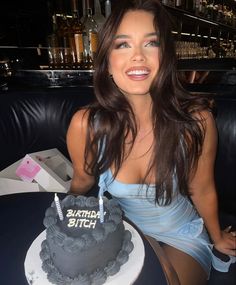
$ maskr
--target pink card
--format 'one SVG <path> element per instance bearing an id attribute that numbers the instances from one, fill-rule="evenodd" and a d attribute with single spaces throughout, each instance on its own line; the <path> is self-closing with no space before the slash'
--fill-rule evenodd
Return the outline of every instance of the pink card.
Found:
<path id="1" fill-rule="evenodd" d="M 41 168 L 34 160 L 29 157 L 31 156 L 26 155 L 23 159 L 22 161 L 16 170 L 16 175 L 22 179 L 23 181 L 28 182 L 32 182 L 37 173 L 41 170 Z"/>

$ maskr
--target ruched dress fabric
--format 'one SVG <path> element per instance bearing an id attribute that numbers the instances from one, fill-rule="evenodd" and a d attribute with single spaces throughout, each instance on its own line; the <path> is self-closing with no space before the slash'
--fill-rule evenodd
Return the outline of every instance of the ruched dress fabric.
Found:
<path id="1" fill-rule="evenodd" d="M 177 184 L 174 179 L 173 194 L 173 198 L 171 204 L 167 206 L 159 205 L 155 203 L 155 186 L 153 185 L 131 184 L 122 183 L 115 179 L 110 169 L 100 175 L 99 179 L 100 195 L 107 191 L 111 194 L 113 198 L 117 200 L 124 212 L 126 217 L 132 221 L 144 234 L 153 237 L 158 241 L 172 246 L 190 255 L 200 263 L 209 276 L 212 264 L 216 270 L 223 272 L 227 272 L 231 263 L 235 262 L 236 258 L 231 256 L 227 262 L 222 261 L 212 253 L 213 246 L 210 242 L 207 232 L 204 226 L 203 220 L 199 215 L 194 207 L 187 197 L 182 196 L 178 191 Z"/>

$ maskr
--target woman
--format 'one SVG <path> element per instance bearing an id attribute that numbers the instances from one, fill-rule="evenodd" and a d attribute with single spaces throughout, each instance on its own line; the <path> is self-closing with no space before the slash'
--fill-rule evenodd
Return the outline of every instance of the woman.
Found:
<path id="1" fill-rule="evenodd" d="M 100 39 L 96 61 L 94 79 L 94 88 L 97 102 L 79 111 L 73 116 L 67 135 L 68 149 L 73 163 L 74 173 L 71 185 L 71 193 L 85 194 L 99 177 L 100 192 L 108 191 L 120 204 L 126 216 L 131 220 L 148 236 L 160 241 L 166 254 L 177 273 L 181 285 L 198 285 L 205 284 L 210 271 L 213 256 L 211 252 L 212 245 L 209 240 L 207 230 L 210 235 L 211 240 L 217 250 L 227 255 L 235 256 L 235 233 L 220 230 L 217 213 L 217 200 L 214 182 L 213 170 L 217 141 L 216 126 L 207 100 L 188 94 L 180 85 L 177 78 L 175 66 L 175 53 L 168 16 L 158 0 L 125 0 L 118 3 L 100 33 Z M 218 267 L 230 265 L 219 262 Z"/>

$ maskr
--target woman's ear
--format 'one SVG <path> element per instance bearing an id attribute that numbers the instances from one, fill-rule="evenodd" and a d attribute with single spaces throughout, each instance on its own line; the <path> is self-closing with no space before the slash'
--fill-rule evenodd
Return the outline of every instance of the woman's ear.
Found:
<path id="1" fill-rule="evenodd" d="M 113 75 L 112 69 L 111 68 L 109 63 L 108 68 L 109 77 L 112 77 Z"/>

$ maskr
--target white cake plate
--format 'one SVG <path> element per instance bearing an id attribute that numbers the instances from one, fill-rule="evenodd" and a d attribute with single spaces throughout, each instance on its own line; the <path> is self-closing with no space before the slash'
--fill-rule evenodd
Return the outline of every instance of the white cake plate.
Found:
<path id="1" fill-rule="evenodd" d="M 143 266 L 145 254 L 144 245 L 142 239 L 136 229 L 126 222 L 124 221 L 125 230 L 126 229 L 130 231 L 132 235 L 132 241 L 134 245 L 134 250 L 130 253 L 128 261 L 123 265 L 121 267 L 119 272 L 113 276 L 109 276 L 104 284 L 107 285 L 117 285 L 124 284 L 129 285 L 133 284 L 139 275 Z M 46 229 L 34 240 L 27 252 L 24 265 L 26 278 L 30 285 L 51 285 L 52 283 L 47 279 L 47 275 L 42 269 L 42 262 L 39 254 L 41 250 L 41 245 L 42 241 L 46 238 Z"/>

